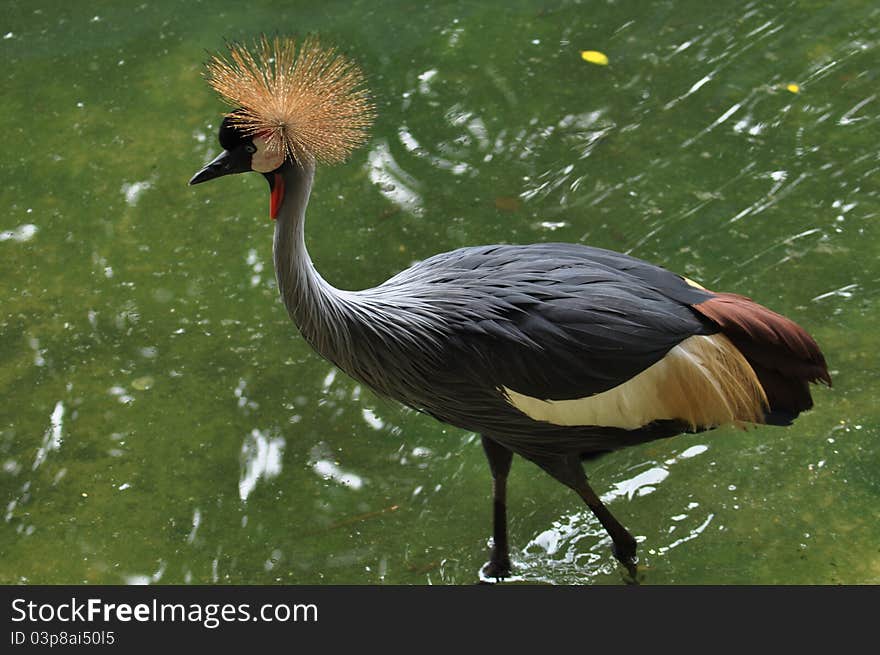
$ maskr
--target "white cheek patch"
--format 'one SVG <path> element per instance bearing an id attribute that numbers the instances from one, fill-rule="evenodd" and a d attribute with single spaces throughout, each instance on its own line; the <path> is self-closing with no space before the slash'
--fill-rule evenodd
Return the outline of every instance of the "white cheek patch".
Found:
<path id="1" fill-rule="evenodd" d="M 256 136 L 252 140 L 257 150 L 252 156 L 251 167 L 253 171 L 265 173 L 273 171 L 282 165 L 285 158 L 284 154 L 271 151 L 267 148 L 266 142 L 262 137 Z"/>
<path id="2" fill-rule="evenodd" d="M 707 336 L 695 335 L 680 343 L 658 362 L 617 387 L 589 397 L 558 401 L 537 399 L 505 387 L 501 389 L 509 403 L 532 419 L 562 426 L 602 426 L 634 430 L 657 420 L 677 420 L 687 423 L 692 429 L 747 422 L 763 423 L 763 411 L 767 404 L 766 395 L 749 363 L 726 336 L 720 334 Z"/>

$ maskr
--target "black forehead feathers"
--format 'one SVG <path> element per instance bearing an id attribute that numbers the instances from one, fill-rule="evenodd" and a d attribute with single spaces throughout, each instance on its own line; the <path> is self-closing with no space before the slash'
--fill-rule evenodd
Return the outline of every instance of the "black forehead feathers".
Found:
<path id="1" fill-rule="evenodd" d="M 230 151 L 240 146 L 251 138 L 244 134 L 232 124 L 230 116 L 225 116 L 219 129 L 218 137 L 221 147 L 225 150 Z"/>

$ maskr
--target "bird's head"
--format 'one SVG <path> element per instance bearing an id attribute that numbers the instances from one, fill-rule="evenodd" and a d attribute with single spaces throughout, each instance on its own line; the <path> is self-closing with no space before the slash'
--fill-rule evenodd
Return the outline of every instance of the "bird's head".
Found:
<path id="1" fill-rule="evenodd" d="M 286 160 L 285 153 L 270 148 L 267 137 L 259 135 L 249 135 L 234 124 L 231 116 L 226 116 L 221 123 L 218 136 L 220 144 L 223 149 L 221 153 L 197 172 L 190 180 L 188 184 L 193 185 L 230 174 L 249 172 L 253 171 L 263 173 L 269 183 L 270 189 L 270 216 L 275 219 L 283 199 L 284 186 L 277 177 L 281 175 L 280 170 Z"/>
<path id="2" fill-rule="evenodd" d="M 323 48 L 315 37 L 307 37 L 298 48 L 293 39 L 277 37 L 271 40 L 264 36 L 250 48 L 240 44 L 228 44 L 228 56 L 215 55 L 208 63 L 206 77 L 213 88 L 235 109 L 225 115 L 219 130 L 219 141 L 223 151 L 194 175 L 188 184 L 193 185 L 229 174 L 253 171 L 262 173 L 269 182 L 271 193 L 270 215 L 275 218 L 283 200 L 284 187 L 282 171 L 286 165 L 312 166 L 316 162 L 339 163 L 366 140 L 375 112 L 359 68 L 354 63 L 331 48 Z"/>

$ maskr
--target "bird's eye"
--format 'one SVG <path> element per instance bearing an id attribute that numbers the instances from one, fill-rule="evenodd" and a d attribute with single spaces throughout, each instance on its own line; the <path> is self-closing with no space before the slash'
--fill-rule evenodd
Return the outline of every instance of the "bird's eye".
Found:
<path id="1" fill-rule="evenodd" d="M 247 153 L 251 154 L 255 153 L 257 149 L 255 145 L 253 143 L 249 143 L 245 145 L 245 149 Z"/>

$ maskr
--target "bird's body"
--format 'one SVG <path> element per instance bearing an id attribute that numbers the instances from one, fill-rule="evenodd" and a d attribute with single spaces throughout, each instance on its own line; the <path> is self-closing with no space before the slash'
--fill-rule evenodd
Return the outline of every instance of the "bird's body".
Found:
<path id="1" fill-rule="evenodd" d="M 550 469 L 559 457 L 584 458 L 689 430 L 703 430 L 727 423 L 763 422 L 786 424 L 811 404 L 806 382 L 826 378 L 824 362 L 813 340 L 794 323 L 742 297 L 712 293 L 663 268 L 617 252 L 577 244 L 555 243 L 466 247 L 427 258 L 376 287 L 358 291 L 341 291 L 319 276 L 304 245 L 304 219 L 314 173 L 309 164 L 288 166 L 283 172 L 288 197 L 276 220 L 274 258 L 281 296 L 294 322 L 318 353 L 373 390 L 458 427 L 479 433 Z M 526 399 L 583 406 L 601 394 L 614 393 L 693 339 L 744 339 L 734 331 L 727 337 L 720 324 L 707 316 L 722 307 L 729 300 L 754 320 L 757 332 L 747 339 L 768 350 L 789 377 L 784 403 L 768 404 L 769 382 L 749 390 L 750 378 L 730 392 L 730 379 L 711 380 L 725 404 L 712 415 L 713 400 L 696 388 L 679 388 L 671 371 L 661 371 L 652 384 L 667 395 L 673 413 L 639 416 L 639 410 L 614 397 L 621 410 L 602 402 L 598 421 L 536 418 Z M 683 374 L 693 377 L 707 370 L 730 350 L 706 348 L 697 353 L 686 351 Z M 675 416 L 675 408 L 683 404 L 695 406 Z M 749 366 L 759 369 L 763 360 L 756 359 Z M 633 399 L 641 408 L 648 398 Z"/>
<path id="2" fill-rule="evenodd" d="M 624 254 L 577 244 L 496 245 L 462 248 L 425 259 L 374 288 L 358 291 L 337 290 L 318 274 L 305 248 L 304 221 L 315 172 L 314 155 L 273 157 L 258 129 L 250 136 L 227 119 L 220 133 L 225 152 L 193 178 L 193 183 L 235 171 L 260 169 L 270 182 L 275 225 L 274 260 L 282 301 L 303 335 L 318 353 L 373 390 L 447 423 L 481 434 L 494 479 L 495 531 L 493 553 L 486 573 L 500 578 L 508 573 L 505 484 L 513 452 L 529 459 L 580 494 L 611 535 L 617 557 L 634 573 L 635 540 L 610 514 L 587 484 L 580 461 L 598 454 L 687 431 L 705 430 L 726 424 L 768 423 L 786 425 L 812 405 L 807 383 L 830 380 L 822 354 L 812 338 L 795 323 L 741 296 L 713 293 L 669 271 Z"/>

